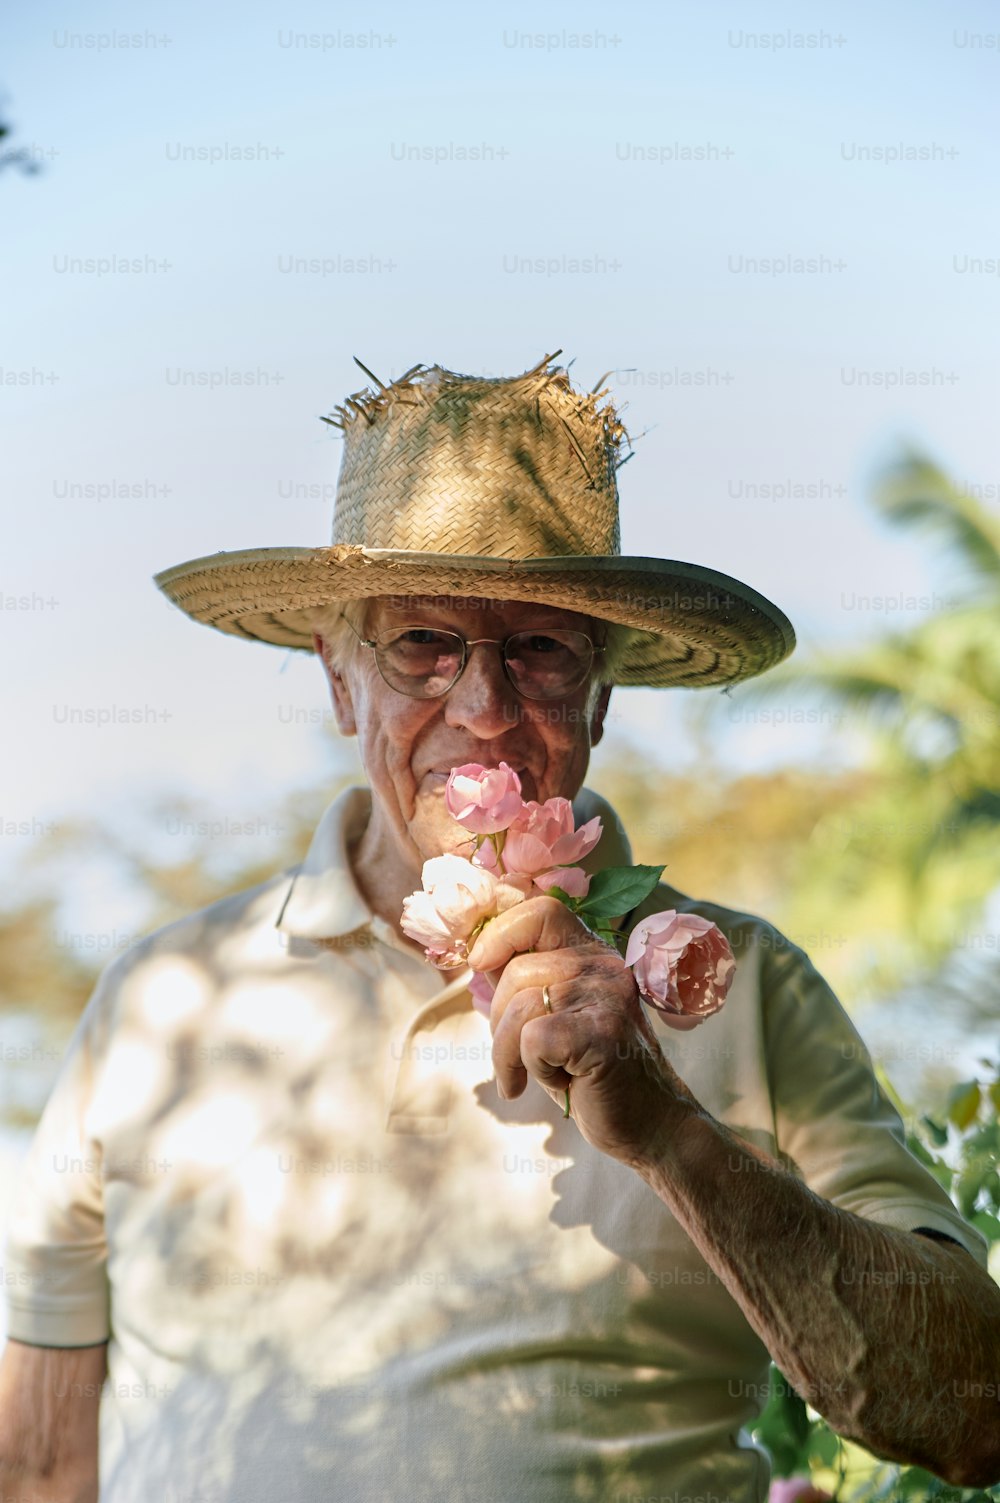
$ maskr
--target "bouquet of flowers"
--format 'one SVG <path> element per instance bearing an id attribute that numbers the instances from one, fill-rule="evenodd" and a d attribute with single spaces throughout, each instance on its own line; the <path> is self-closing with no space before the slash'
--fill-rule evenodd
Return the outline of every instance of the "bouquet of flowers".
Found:
<path id="1" fill-rule="evenodd" d="M 575 829 L 571 802 L 557 796 L 540 803 L 522 798 L 519 775 L 502 761 L 497 769 L 469 763 L 451 770 L 444 793 L 448 811 L 471 836 L 460 852 L 428 859 L 422 869 L 422 888 L 404 900 L 401 928 L 424 948 L 427 958 L 443 969 L 464 964 L 479 933 L 491 919 L 531 897 L 546 894 L 562 901 L 598 936 L 617 947 L 621 938 L 610 922 L 628 913 L 655 888 L 664 866 L 611 867 L 590 876 L 578 863 L 597 846 L 603 830 L 599 816 Z M 628 939 L 624 960 L 631 967 L 642 999 L 660 1012 L 671 1027 L 690 1030 L 722 1007 L 735 973 L 735 960 L 726 938 L 714 923 L 697 915 L 667 909 L 639 920 Z M 471 985 L 474 1005 L 488 1017 L 493 988 L 486 974 L 476 974 Z"/>

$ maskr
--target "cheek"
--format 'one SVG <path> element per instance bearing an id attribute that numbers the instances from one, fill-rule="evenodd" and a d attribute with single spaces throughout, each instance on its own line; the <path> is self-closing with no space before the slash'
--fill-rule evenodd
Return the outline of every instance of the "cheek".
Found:
<path id="1" fill-rule="evenodd" d="M 550 706 L 535 717 L 534 731 L 545 744 L 549 768 L 569 766 L 588 757 L 590 748 L 589 721 L 585 701 L 575 706 Z"/>
<path id="2" fill-rule="evenodd" d="M 589 729 L 590 717 L 586 698 L 570 703 L 557 703 L 538 706 L 538 722 L 540 731 L 552 745 L 567 748 L 580 744 L 586 745 L 589 741 Z"/>
<path id="3" fill-rule="evenodd" d="M 429 717 L 426 706 L 394 694 L 390 700 L 377 692 L 369 698 L 365 711 L 365 733 L 362 750 L 366 765 L 372 768 L 383 767 L 394 777 L 409 769 L 414 742 Z"/>

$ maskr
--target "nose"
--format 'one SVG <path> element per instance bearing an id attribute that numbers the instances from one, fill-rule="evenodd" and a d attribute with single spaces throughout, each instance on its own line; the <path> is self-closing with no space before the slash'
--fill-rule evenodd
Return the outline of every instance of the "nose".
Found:
<path id="1" fill-rule="evenodd" d="M 499 644 L 483 641 L 468 644 L 465 667 L 459 678 L 444 697 L 446 724 L 463 728 L 482 740 L 494 739 L 522 719 L 521 710 L 517 694 L 505 673 Z"/>

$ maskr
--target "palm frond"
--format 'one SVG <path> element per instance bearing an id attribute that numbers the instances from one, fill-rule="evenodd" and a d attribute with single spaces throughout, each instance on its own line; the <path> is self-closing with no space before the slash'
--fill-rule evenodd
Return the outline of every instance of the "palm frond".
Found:
<path id="1" fill-rule="evenodd" d="M 934 534 L 967 576 L 966 583 L 980 590 L 995 591 L 1000 579 L 1000 522 L 978 500 L 955 485 L 941 469 L 926 458 L 914 454 L 888 469 L 874 489 L 873 502 L 886 518 L 903 526 L 915 527 Z"/>

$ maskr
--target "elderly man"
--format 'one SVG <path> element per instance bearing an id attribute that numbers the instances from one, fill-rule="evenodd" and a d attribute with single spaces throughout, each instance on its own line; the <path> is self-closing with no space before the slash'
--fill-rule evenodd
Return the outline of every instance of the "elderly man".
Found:
<path id="1" fill-rule="evenodd" d="M 357 735 L 368 786 L 348 789 L 327 809 L 302 867 L 160 931 L 106 969 L 84 1013 L 29 1155 L 8 1233 L 10 1342 L 0 1373 L 0 1478 L 20 1497 L 175 1503 L 392 1498 L 530 1503 L 695 1496 L 762 1503 L 769 1464 L 745 1433 L 763 1404 L 769 1355 L 836 1428 L 889 1458 L 922 1463 L 954 1483 L 992 1483 L 1000 1474 L 1000 1293 L 984 1271 L 985 1245 L 910 1154 L 856 1032 L 807 957 L 759 917 L 692 900 L 663 884 L 620 922 L 622 933 L 663 907 L 704 914 L 726 933 L 738 962 L 726 1008 L 691 1034 L 645 1012 L 623 957 L 552 896 L 530 897 L 490 922 L 468 959 L 496 983 L 489 1023 L 472 1007 L 470 966 L 439 972 L 399 924 L 424 862 L 465 838 L 444 805 L 448 769 L 472 761 L 515 768 L 528 799 L 573 798 L 577 820 L 602 812 L 607 833 L 586 863 L 592 871 L 630 858 L 613 812 L 582 785 L 616 683 L 701 686 L 740 681 L 780 660 L 795 640 L 783 614 L 747 587 L 703 567 L 619 556 L 616 474 L 623 431 L 611 408 L 576 392 L 550 357 L 522 377 L 495 381 L 418 367 L 337 409 L 346 442 L 331 547 L 213 555 L 165 572 L 157 583 L 195 619 L 230 632 L 321 654 L 341 734 Z"/>

